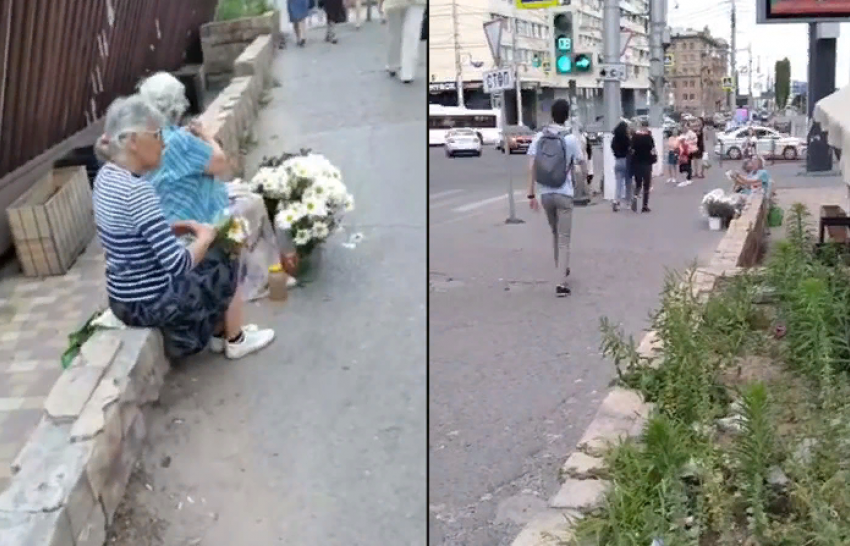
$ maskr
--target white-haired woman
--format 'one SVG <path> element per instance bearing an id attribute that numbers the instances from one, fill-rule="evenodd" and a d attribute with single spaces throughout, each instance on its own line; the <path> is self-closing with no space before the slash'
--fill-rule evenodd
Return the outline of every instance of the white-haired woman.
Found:
<path id="1" fill-rule="evenodd" d="M 147 176 L 158 194 L 166 219 L 170 221 L 192 220 L 204 223 L 215 223 L 226 208 L 244 217 L 248 222 L 250 230 L 240 270 L 240 297 L 251 300 L 263 294 L 267 283 L 269 267 L 279 263 L 280 254 L 274 230 L 261 197 L 243 189 L 240 185 L 229 185 L 220 181 L 230 176 L 230 161 L 218 143 L 199 123 L 193 122 L 187 129 L 180 126 L 188 106 L 184 85 L 174 76 L 166 72 L 159 72 L 142 81 L 138 92 L 160 110 L 167 122 L 162 134 L 166 145 L 160 167 Z"/>
<path id="2" fill-rule="evenodd" d="M 157 328 L 163 333 L 167 355 L 177 359 L 195 354 L 207 347 L 226 354 L 227 358 L 238 358 L 261 349 L 271 343 L 275 334 L 272 330 L 242 329 L 242 301 L 235 297 L 238 265 L 225 252 L 212 247 L 216 234 L 215 229 L 208 224 L 190 220 L 169 223 L 164 216 L 153 187 L 141 177 L 159 167 L 162 157 L 164 116 L 141 96 L 116 99 L 107 111 L 104 134 L 97 144 L 98 154 L 107 161 L 98 174 L 94 184 L 93 204 L 98 234 L 106 255 L 106 283 L 111 311 L 127 326 Z M 182 235 L 194 235 L 194 242 L 184 247 L 176 238 Z"/>
<path id="3" fill-rule="evenodd" d="M 388 23 L 389 37 L 387 71 L 393 78 L 397 74 L 402 82 L 409 83 L 413 81 L 416 68 L 424 13 L 427 4 L 427 0 L 383 0 L 383 9 Z"/>

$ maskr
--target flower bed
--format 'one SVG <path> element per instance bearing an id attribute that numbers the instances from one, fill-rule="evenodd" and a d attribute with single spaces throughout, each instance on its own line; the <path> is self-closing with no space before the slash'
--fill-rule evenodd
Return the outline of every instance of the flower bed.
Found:
<path id="1" fill-rule="evenodd" d="M 652 321 L 661 349 L 651 357 L 646 357 L 610 323 L 603 320 L 603 352 L 615 362 L 620 383 L 637 391 L 655 407 L 639 437 L 614 444 L 604 455 L 604 466 L 596 473 L 609 483 L 599 507 L 580 520 L 567 544 L 614 546 L 687 545 L 838 545 L 850 543 L 850 382 L 850 274 L 831 248 L 816 252 L 805 209 L 796 205 L 789 214 L 788 239 L 778 242 L 763 271 L 744 273 L 725 282 L 707 300 L 693 291 L 694 279 L 671 276 L 665 286 L 660 309 Z"/>

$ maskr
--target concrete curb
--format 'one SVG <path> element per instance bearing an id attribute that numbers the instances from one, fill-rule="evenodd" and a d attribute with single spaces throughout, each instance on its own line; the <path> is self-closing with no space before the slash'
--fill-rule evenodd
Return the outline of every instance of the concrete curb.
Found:
<path id="1" fill-rule="evenodd" d="M 574 527 L 584 514 L 602 506 L 609 484 L 605 479 L 605 470 L 602 458 L 609 446 L 629 437 L 636 437 L 642 433 L 643 427 L 653 408 L 636 392 L 616 386 L 606 396 L 593 420 L 578 443 L 577 448 L 562 466 L 561 475 L 564 480 L 558 492 L 550 499 L 548 509 L 533 518 L 512 542 L 512 546 L 557 546 L 572 538 Z M 707 298 L 719 279 L 735 275 L 756 264 L 763 246 L 768 204 L 759 193 L 750 199 L 740 217 L 732 221 L 707 267 L 693 271 L 693 290 L 696 297 Z M 649 331 L 642 338 L 636 351 L 652 366 L 660 365 L 659 358 L 662 344 L 655 331 Z"/>
<path id="2" fill-rule="evenodd" d="M 0 495 L 0 535 L 9 546 L 99 546 L 105 543 L 106 530 L 122 497 L 134 463 L 140 454 L 146 431 L 142 407 L 156 400 L 170 366 L 164 355 L 161 336 L 152 329 L 129 329 L 99 332 L 85 344 L 81 353 L 52 389 L 45 403 L 45 415 L 13 464 L 13 475 L 9 488 Z"/>
<path id="3" fill-rule="evenodd" d="M 0 534 L 2 546 L 104 546 L 108 528 L 125 491 L 133 466 L 141 454 L 147 431 L 143 411 L 145 406 L 157 400 L 170 366 L 166 358 L 160 334 L 151 329 L 102 330 L 86 342 L 71 367 L 62 374 L 45 401 L 44 416 L 12 465 L 12 481 L 0 497 Z M 242 162 L 239 147 L 240 137 L 248 132 L 257 116 L 264 87 L 269 80 L 275 49 L 270 35 L 257 37 L 239 57 L 235 68 L 238 75 L 200 118 L 210 126 L 228 154 Z"/>

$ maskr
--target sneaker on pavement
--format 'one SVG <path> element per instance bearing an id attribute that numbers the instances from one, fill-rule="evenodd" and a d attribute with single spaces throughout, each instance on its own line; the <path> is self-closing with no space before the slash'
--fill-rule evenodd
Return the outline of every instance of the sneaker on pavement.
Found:
<path id="1" fill-rule="evenodd" d="M 557 297 L 565 297 L 571 294 L 571 290 L 566 283 L 562 283 L 564 284 L 557 285 L 555 291 Z"/>
<path id="2" fill-rule="evenodd" d="M 225 347 L 226 341 L 223 337 L 213 336 L 210 341 L 208 347 L 211 352 L 215 353 L 220 354 L 225 352 Z M 248 332 L 255 332 L 258 330 L 258 326 L 255 324 L 248 324 L 243 326 L 243 331 Z"/>
<path id="3" fill-rule="evenodd" d="M 678 187 L 686 187 L 692 184 L 692 181 L 688 180 L 686 180 L 677 184 Z"/>
<path id="4" fill-rule="evenodd" d="M 249 330 L 243 329 L 243 333 L 238 341 L 232 342 L 228 341 L 225 346 L 225 356 L 229 359 L 238 359 L 260 350 L 266 347 L 273 341 L 275 334 L 272 329 L 263 329 Z"/>

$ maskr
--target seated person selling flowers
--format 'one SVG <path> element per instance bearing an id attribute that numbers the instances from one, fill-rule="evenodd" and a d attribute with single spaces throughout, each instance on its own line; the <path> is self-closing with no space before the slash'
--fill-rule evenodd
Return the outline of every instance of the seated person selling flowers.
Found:
<path id="1" fill-rule="evenodd" d="M 208 346 L 230 358 L 239 358 L 267 346 L 274 338 L 273 330 L 242 329 L 242 301 L 234 296 L 237 286 L 237 265 L 225 248 L 219 246 L 216 228 L 208 224 L 192 220 L 168 223 L 152 186 L 141 177 L 159 167 L 163 149 L 163 115 L 141 96 L 116 99 L 106 114 L 105 132 L 97 144 L 98 155 L 107 162 L 100 170 L 94 183 L 93 202 L 98 234 L 106 255 L 106 281 L 110 307 L 115 316 L 127 326 L 157 328 L 162 332 L 167 354 L 172 358 L 182 358 L 199 352 Z M 176 235 L 192 235 L 195 239 L 185 247 L 178 240 Z"/>
<path id="2" fill-rule="evenodd" d="M 238 192 L 238 185 L 223 183 L 231 174 L 230 160 L 214 137 L 197 120 L 186 127 L 179 127 L 189 105 L 183 84 L 168 72 L 159 72 L 141 82 L 138 93 L 157 108 L 164 117 L 167 125 L 162 131 L 165 147 L 160 167 L 147 175 L 159 197 L 165 218 L 169 221 L 191 220 L 212 224 L 218 222 L 227 210 L 248 220 L 249 232 L 242 255 L 239 297 L 252 299 L 262 292 L 267 282 L 268 269 L 279 262 L 280 254 L 271 221 L 267 217 L 262 199 L 249 191 Z"/>

